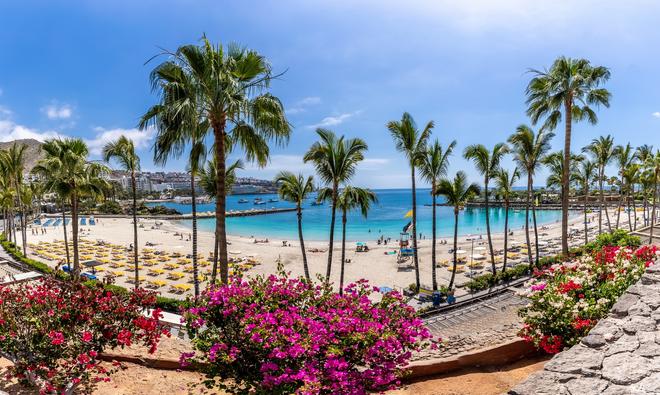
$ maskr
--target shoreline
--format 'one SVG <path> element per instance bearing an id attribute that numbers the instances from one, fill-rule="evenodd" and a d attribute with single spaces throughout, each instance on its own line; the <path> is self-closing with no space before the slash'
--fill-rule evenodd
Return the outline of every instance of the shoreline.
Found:
<path id="1" fill-rule="evenodd" d="M 346 242 L 345 284 L 365 278 L 374 286 L 385 286 L 400 290 L 415 282 L 415 273 L 411 258 L 402 263 L 397 262 L 398 243 L 393 238 L 391 243 L 378 245 L 375 241 L 367 241 L 369 252 L 358 252 L 355 242 Z M 260 234 L 255 238 L 230 234 L 227 238 L 229 258 L 239 267 L 247 265 L 246 276 L 275 274 L 279 264 L 293 276 L 303 275 L 302 256 L 298 239 L 266 238 Z M 192 242 L 187 239 L 193 231 L 177 221 L 146 219 L 139 219 L 139 245 L 142 261 L 145 247 L 160 253 L 178 254 L 184 257 L 192 252 Z M 87 245 L 94 246 L 96 242 L 111 243 L 126 251 L 133 241 L 132 221 L 127 218 L 109 218 L 97 217 L 96 225 L 81 225 L 81 240 L 87 240 Z M 474 235 L 463 235 L 458 237 L 458 248 L 466 251 L 461 255 L 469 264 L 472 256 L 474 265 L 460 264 L 456 274 L 457 295 L 469 293 L 462 286 L 473 276 L 489 271 L 492 264 L 488 262 L 487 239 L 484 233 L 481 239 Z M 139 275 L 147 281 L 164 281 L 167 285 L 156 289 L 164 296 L 183 298 L 193 293 L 189 289 L 182 293 L 170 292 L 169 286 L 184 284 L 185 288 L 192 284 L 191 275 L 183 266 L 174 270 L 184 275 L 179 279 L 171 279 L 167 261 L 157 261 L 151 266 L 144 265 Z M 55 240 L 62 245 L 63 234 L 61 226 L 55 228 L 47 227 L 46 234 L 32 235 L 28 228 L 28 257 L 39 259 L 54 268 L 63 255 L 50 260 L 35 256 L 35 250 L 40 244 L 52 247 Z M 310 272 L 313 278 L 326 273 L 328 241 L 305 240 L 305 248 Z M 447 267 L 453 255 L 448 252 L 453 246 L 453 238 L 438 237 L 436 244 L 438 286 L 447 285 L 452 272 Z M 539 224 L 539 238 L 543 245 L 540 255 L 553 255 L 560 247 L 561 222 Z M 431 238 L 418 240 L 420 280 L 423 287 L 431 289 Z M 198 233 L 198 251 L 205 265 L 200 268 L 200 273 L 205 274 L 209 272 L 208 256 L 213 251 L 214 237 L 212 232 L 201 229 Z M 337 286 L 339 282 L 341 240 L 336 240 L 333 247 L 333 266 L 330 280 Z M 525 233 L 517 227 L 509 238 L 509 247 L 516 243 L 525 250 Z M 114 280 L 118 285 L 129 286 L 128 280 L 132 277 L 130 263 L 123 274 Z M 492 237 L 495 250 L 503 250 L 503 232 L 493 232 Z M 577 215 L 569 219 L 569 229 L 583 230 L 582 217 Z M 519 252 L 510 259 L 510 263 L 527 261 L 526 253 Z M 591 213 L 590 232 L 597 232 L 597 213 Z M 581 236 L 571 238 L 571 245 L 581 245 L 585 240 Z M 107 266 L 98 276 L 101 278 L 117 270 Z M 621 227 L 627 228 L 627 216 L 622 216 Z M 496 260 L 497 269 L 501 270 L 502 264 Z M 534 249 L 533 232 L 529 234 Z M 110 259 L 108 265 L 114 264 L 114 259 Z M 72 229 L 67 226 L 69 236 Z"/>

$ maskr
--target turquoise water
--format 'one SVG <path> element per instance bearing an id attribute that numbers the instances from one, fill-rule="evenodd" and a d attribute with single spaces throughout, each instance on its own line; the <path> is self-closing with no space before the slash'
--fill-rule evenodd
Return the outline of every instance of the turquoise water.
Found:
<path id="1" fill-rule="evenodd" d="M 409 189 L 374 190 L 378 197 L 378 202 L 373 205 L 366 220 L 358 211 L 349 213 L 347 224 L 347 239 L 352 241 L 377 239 L 382 235 L 396 240 L 409 219 L 404 217 L 411 207 L 411 194 Z M 294 239 L 298 238 L 297 229 L 297 221 L 295 211 L 265 215 L 227 218 L 227 230 L 229 234 L 262 238 Z M 329 205 L 313 206 L 314 196 L 305 202 L 303 213 L 303 230 L 305 238 L 311 240 L 327 240 L 328 236 L 331 210 Z M 267 202 L 271 198 L 277 199 L 277 195 L 236 195 L 227 197 L 227 210 L 236 210 L 295 207 L 287 201 Z M 459 235 L 485 234 L 485 210 L 481 208 L 467 208 L 459 213 Z M 432 214 L 430 189 L 422 189 L 417 191 L 418 213 L 418 230 L 426 237 L 431 238 Z M 438 238 L 453 237 L 454 216 L 452 207 L 440 206 L 437 209 L 437 228 Z M 502 232 L 504 225 L 504 208 L 491 208 L 489 212 L 492 232 Z M 558 210 L 538 210 L 537 221 L 539 225 L 560 221 L 562 212 Z M 520 229 L 524 224 L 525 210 L 509 210 L 509 229 Z M 215 219 L 199 219 L 198 225 L 201 230 L 214 231 Z M 191 205 L 167 202 L 165 206 L 177 209 L 180 213 L 191 213 Z M 197 205 L 198 211 L 214 211 L 214 203 Z M 335 239 L 341 235 L 341 222 L 339 212 L 337 216 Z M 260 198 L 268 203 L 261 205 L 253 205 L 254 198 Z M 241 199 L 248 199 L 248 203 L 237 203 Z M 180 221 L 185 225 L 190 227 L 190 221 Z"/>

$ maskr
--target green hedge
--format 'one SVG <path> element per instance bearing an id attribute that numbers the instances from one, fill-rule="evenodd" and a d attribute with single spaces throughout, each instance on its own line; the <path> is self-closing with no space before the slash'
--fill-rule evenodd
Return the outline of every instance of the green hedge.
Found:
<path id="1" fill-rule="evenodd" d="M 0 243 L 7 253 L 18 261 L 28 266 L 33 270 L 41 273 L 53 275 L 62 280 L 70 280 L 69 274 L 59 270 L 57 271 L 42 262 L 30 258 L 24 257 L 21 251 L 17 248 L 15 244 L 6 240 L 4 234 L 0 234 Z M 190 306 L 188 301 L 158 296 L 157 298 L 156 307 L 160 308 L 165 311 L 176 313 L 180 312 L 180 308 Z M 126 288 L 112 284 L 103 284 L 105 289 L 114 293 L 123 294 L 130 292 Z M 96 285 L 100 282 L 96 280 L 88 280 L 83 283 L 91 287 Z"/>
<path id="2" fill-rule="evenodd" d="M 569 257 L 574 257 L 582 255 L 584 253 L 590 253 L 595 250 L 600 250 L 603 246 L 638 247 L 642 244 L 639 237 L 631 235 L 625 230 L 618 229 L 610 233 L 604 233 L 596 237 L 596 239 L 584 246 L 579 247 L 575 247 L 569 250 Z M 498 272 L 494 277 L 492 273 L 487 273 L 476 277 L 465 284 L 466 288 L 473 292 L 484 290 L 489 288 L 499 283 L 509 281 L 523 277 L 531 273 L 529 264 L 521 264 L 502 272 Z M 563 261 L 567 258 L 560 254 L 560 255 L 541 257 L 539 260 L 539 267 L 546 267 Z"/>

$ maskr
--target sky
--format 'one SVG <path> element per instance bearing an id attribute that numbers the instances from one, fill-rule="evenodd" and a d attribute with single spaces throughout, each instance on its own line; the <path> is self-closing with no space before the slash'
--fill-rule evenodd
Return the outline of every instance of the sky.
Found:
<path id="1" fill-rule="evenodd" d="M 400 119 L 403 112 L 410 112 L 421 128 L 430 120 L 436 122 L 432 137 L 445 145 L 457 139 L 457 148 L 451 160 L 450 175 L 463 169 L 474 182 L 482 180 L 472 165 L 460 155 L 468 144 L 482 143 L 489 147 L 506 140 L 518 125 L 531 123 L 525 114 L 525 88 L 532 75 L 527 70 L 548 68 L 558 55 L 589 59 L 593 64 L 609 67 L 612 75 L 606 86 L 612 93 L 611 107 L 598 109 L 599 124 L 574 124 L 572 145 L 577 150 L 599 135 L 611 134 L 617 143 L 650 144 L 660 147 L 660 56 L 659 1 L 527 1 L 523 0 L 427 1 L 322 1 L 192 1 L 188 0 L 94 1 L 0 1 L 0 142 L 26 137 L 41 140 L 58 136 L 77 136 L 86 140 L 95 159 L 105 143 L 123 134 L 135 140 L 145 170 L 156 171 L 164 168 L 152 164 L 154 130 L 138 131 L 138 119 L 158 98 L 150 89 L 148 75 L 162 58 L 146 62 L 164 49 L 174 50 L 180 45 L 198 43 L 204 33 L 214 43 L 237 42 L 267 56 L 275 72 L 285 73 L 272 84 L 271 92 L 282 100 L 294 132 L 287 146 L 272 146 L 270 162 L 264 169 L 250 163 L 239 175 L 270 179 L 282 169 L 312 174 L 314 169 L 301 158 L 316 138 L 315 128 L 324 127 L 349 137 L 362 137 L 370 148 L 351 183 L 372 188 L 401 188 L 410 186 L 410 172 L 402 155 L 397 152 L 385 124 Z M 186 161 L 173 159 L 166 163 L 165 170 L 184 170 Z M 552 145 L 557 151 L 563 147 L 563 130 L 559 129 Z M 543 184 L 547 174 L 539 172 L 535 185 Z M 504 166 L 513 166 L 507 157 Z"/>

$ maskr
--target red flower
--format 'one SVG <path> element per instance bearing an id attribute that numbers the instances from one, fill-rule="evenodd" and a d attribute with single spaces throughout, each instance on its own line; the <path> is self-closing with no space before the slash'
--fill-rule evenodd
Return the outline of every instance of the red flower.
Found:
<path id="1" fill-rule="evenodd" d="M 123 345 L 130 346 L 131 344 L 132 333 L 128 330 L 125 329 L 121 330 L 117 336 L 117 340 L 118 344 Z"/>
<path id="2" fill-rule="evenodd" d="M 91 333 L 87 331 L 84 331 L 82 337 L 83 342 L 89 342 L 91 341 L 93 337 Z"/>
<path id="3" fill-rule="evenodd" d="M 63 343 L 64 343 L 64 336 L 61 332 L 51 331 L 50 331 L 48 335 L 48 336 L 51 340 L 51 344 L 54 345 L 59 345 Z"/>

